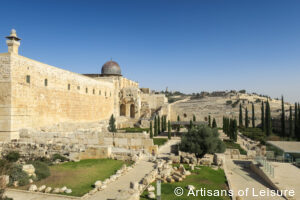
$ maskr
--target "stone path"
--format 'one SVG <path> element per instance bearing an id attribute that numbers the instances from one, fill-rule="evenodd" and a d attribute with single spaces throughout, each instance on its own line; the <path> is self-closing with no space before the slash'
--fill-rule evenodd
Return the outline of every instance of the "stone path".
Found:
<path id="1" fill-rule="evenodd" d="M 101 200 L 114 199 L 118 194 L 118 190 L 124 190 L 129 189 L 131 181 L 135 182 L 135 181 L 139 182 L 147 174 L 154 168 L 154 163 L 148 161 L 148 158 L 145 158 L 137 162 L 136 166 L 126 174 L 122 176 L 117 180 L 107 185 L 107 188 L 103 190 L 96 193 L 88 198 L 86 199 L 93 200 Z M 12 198 L 15 200 L 58 200 L 81 199 L 79 198 L 75 198 L 58 195 L 49 195 L 42 193 L 33 193 L 25 191 L 15 190 L 6 191 L 7 196 Z M 171 145 L 178 143 L 180 141 L 175 139 L 169 141 L 164 145 L 159 148 L 159 153 L 158 157 L 164 157 L 170 154 L 171 150 Z"/>
<path id="2" fill-rule="evenodd" d="M 148 158 L 139 161 L 138 162 L 134 169 L 133 169 L 123 176 L 118 179 L 117 181 L 113 182 L 110 184 L 108 186 L 105 190 L 101 191 L 98 192 L 88 199 L 91 200 L 102 200 L 113 199 L 119 194 L 118 191 L 120 190 L 124 190 L 129 189 L 131 181 L 136 182 L 140 182 L 144 176 L 154 169 L 154 163 L 150 162 L 148 162 Z M 164 145 L 159 148 L 159 153 L 158 157 L 164 157 L 169 155 L 171 151 L 171 145 L 175 144 L 179 142 L 179 140 L 170 140 Z"/>

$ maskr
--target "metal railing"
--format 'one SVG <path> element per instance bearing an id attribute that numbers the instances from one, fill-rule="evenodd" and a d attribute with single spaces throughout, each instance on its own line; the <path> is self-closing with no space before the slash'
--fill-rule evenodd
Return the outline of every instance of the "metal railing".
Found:
<path id="1" fill-rule="evenodd" d="M 273 179 L 274 177 L 274 168 L 266 159 L 266 158 L 258 156 L 259 157 L 255 157 L 257 158 L 255 159 L 257 163 L 261 164 L 264 167 L 262 168 L 264 172 L 269 174 Z"/>

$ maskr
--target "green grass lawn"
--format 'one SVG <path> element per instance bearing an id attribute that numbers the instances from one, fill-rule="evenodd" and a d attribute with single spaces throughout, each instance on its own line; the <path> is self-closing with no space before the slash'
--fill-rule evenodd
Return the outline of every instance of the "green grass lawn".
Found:
<path id="1" fill-rule="evenodd" d="M 196 169 L 192 171 L 192 175 L 189 176 L 181 182 L 167 183 L 162 183 L 161 186 L 162 200 L 197 200 L 201 199 L 216 200 L 230 200 L 230 196 L 216 197 L 211 197 L 207 196 L 203 197 L 199 196 L 197 197 L 191 196 L 187 196 L 188 190 L 186 189 L 187 185 L 194 185 L 196 190 L 200 190 L 202 188 L 208 190 L 208 189 L 213 190 L 228 190 L 228 187 L 226 183 L 226 178 L 223 170 L 220 169 L 216 170 L 212 169 L 209 167 L 201 166 L 200 169 Z M 182 187 L 184 190 L 184 194 L 180 197 L 175 196 L 174 191 L 175 187 Z M 148 200 L 147 196 L 149 192 L 145 191 L 141 196 L 141 200 Z M 151 184 L 156 187 L 156 183 Z"/>
<path id="2" fill-rule="evenodd" d="M 38 187 L 42 185 L 50 186 L 51 188 L 67 186 L 65 187 L 72 189 L 72 193 L 69 195 L 76 196 L 82 196 L 93 188 L 92 185 L 98 180 L 104 180 L 114 174 L 124 164 L 130 165 L 131 163 L 127 163 L 123 161 L 108 159 L 91 159 L 87 160 L 82 160 L 79 162 L 70 162 L 58 165 L 50 166 L 51 175 L 47 178 L 42 180 L 35 183 Z"/>
<path id="3" fill-rule="evenodd" d="M 225 143 L 226 147 L 226 148 L 231 149 L 238 149 L 240 152 L 240 154 L 245 155 L 247 155 L 247 152 L 243 149 L 242 149 L 240 145 L 230 140 L 224 140 L 223 142 Z"/>
<path id="4" fill-rule="evenodd" d="M 154 145 L 156 145 L 161 146 L 165 144 L 168 140 L 167 138 L 153 138 Z"/>

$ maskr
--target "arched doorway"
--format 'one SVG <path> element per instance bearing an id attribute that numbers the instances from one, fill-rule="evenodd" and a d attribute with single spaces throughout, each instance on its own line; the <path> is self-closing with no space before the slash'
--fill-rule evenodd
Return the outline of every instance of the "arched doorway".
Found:
<path id="1" fill-rule="evenodd" d="M 130 116 L 131 118 L 135 118 L 135 108 L 134 104 L 131 104 L 130 107 Z"/>
<path id="2" fill-rule="evenodd" d="M 121 104 L 120 107 L 120 116 L 126 116 L 126 108 L 125 104 Z"/>

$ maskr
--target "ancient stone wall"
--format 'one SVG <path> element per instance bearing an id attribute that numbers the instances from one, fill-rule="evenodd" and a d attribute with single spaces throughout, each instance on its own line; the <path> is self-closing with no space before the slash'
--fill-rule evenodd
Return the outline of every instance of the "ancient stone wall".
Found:
<path id="1" fill-rule="evenodd" d="M 5 139 L 10 138 L 11 122 L 11 111 L 10 107 L 11 103 L 11 74 L 10 61 L 10 57 L 8 53 L 2 53 L 4 54 L 0 54 L 0 141 L 7 140 Z"/>
<path id="2" fill-rule="evenodd" d="M 144 151 L 150 153 L 157 152 L 157 145 L 153 145 L 153 140 L 149 138 L 149 134 L 137 133 L 110 133 L 106 131 L 107 129 L 105 121 L 100 123 L 83 123 L 79 125 L 77 123 L 73 125 L 65 123 L 50 127 L 42 128 L 41 130 L 33 129 L 21 129 L 19 134 L 20 138 L 16 141 L 10 142 L 4 142 L 0 143 L 0 151 L 3 155 L 12 150 L 20 152 L 21 155 L 28 158 L 50 156 L 56 153 L 67 155 L 72 159 L 103 158 L 112 156 L 112 148 L 115 148 L 114 152 L 127 152 L 127 150 L 138 151 Z"/>
<path id="3" fill-rule="evenodd" d="M 104 119 L 108 119 L 114 110 L 114 86 L 112 82 L 101 80 L 97 80 L 78 74 L 47 65 L 18 55 L 12 54 L 10 57 L 11 81 L 11 124 L 10 131 L 17 131 L 22 128 L 35 128 L 49 125 L 61 122 L 83 122 L 96 121 Z"/>

